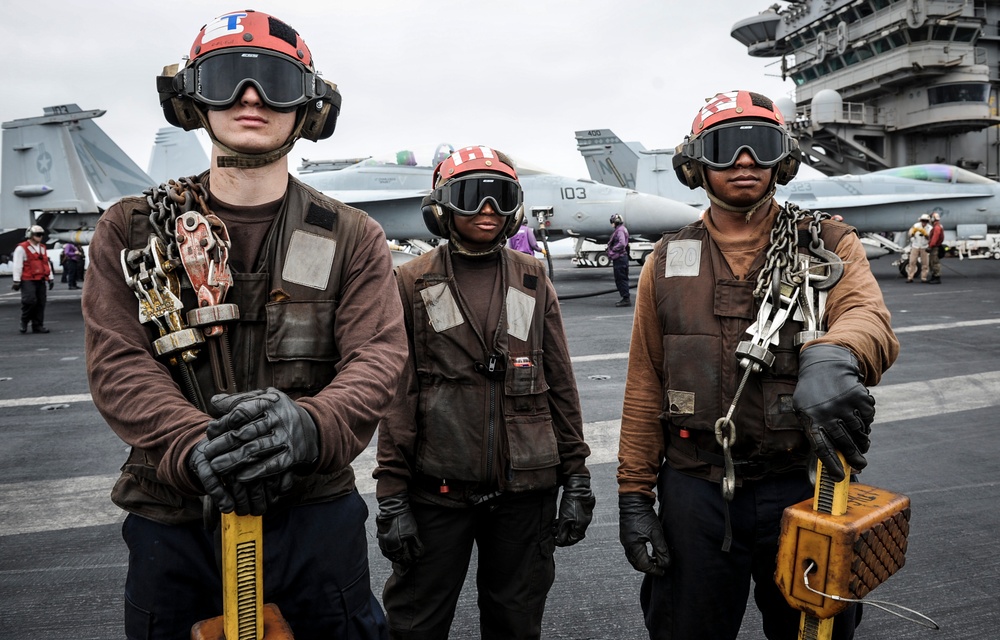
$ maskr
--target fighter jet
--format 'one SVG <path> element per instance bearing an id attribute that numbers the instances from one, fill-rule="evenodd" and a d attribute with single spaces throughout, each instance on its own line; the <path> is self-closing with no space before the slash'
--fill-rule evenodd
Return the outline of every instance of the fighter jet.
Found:
<path id="1" fill-rule="evenodd" d="M 633 236 L 657 237 L 666 230 L 679 228 L 697 219 L 700 212 L 693 207 L 659 196 L 585 180 L 555 175 L 518 162 L 519 177 L 524 193 L 525 213 L 531 227 L 542 230 L 549 239 L 576 238 L 580 240 L 607 241 L 613 229 L 609 222 L 611 215 L 619 212 Z M 341 161 L 318 162 L 306 160 L 298 169 L 299 178 L 329 196 L 362 208 L 382 224 L 391 239 L 431 239 L 420 214 L 420 202 L 430 191 L 433 165 L 417 166 L 408 152 L 398 153 L 396 163 L 367 158 L 348 165 Z"/>
<path id="2" fill-rule="evenodd" d="M 156 180 L 137 166 L 92 120 L 105 114 L 104 110 L 84 111 L 74 104 L 45 107 L 43 116 L 3 122 L 0 228 L 6 231 L 0 244 L 0 253 L 11 253 L 27 227 L 37 223 L 47 229 L 49 242 L 59 240 L 87 244 L 101 212 L 122 197 L 139 194 L 160 182 L 172 170 L 176 176 L 193 175 L 208 167 L 208 157 L 194 151 L 200 143 L 190 141 L 194 132 L 159 130 L 149 170 L 160 176 Z M 699 210 L 655 195 L 547 173 L 524 167 L 520 170 L 525 196 L 525 212 L 530 224 L 552 240 L 568 237 L 597 241 L 606 240 L 611 234 L 610 215 L 620 213 L 633 235 L 654 237 L 697 219 Z M 388 238 L 418 240 L 430 238 L 420 212 L 421 201 L 430 189 L 432 166 L 418 166 L 410 153 L 402 152 L 394 163 L 381 163 L 371 159 L 302 163 L 301 178 L 330 196 L 363 209 L 382 225 Z M 436 156 L 447 152 L 439 147 Z"/>
<path id="3" fill-rule="evenodd" d="M 117 146 L 93 120 L 105 114 L 104 110 L 82 110 L 75 104 L 45 107 L 43 116 L 13 120 L 2 124 L 2 166 L 0 170 L 0 229 L 5 230 L 0 239 L 0 253 L 11 255 L 14 245 L 24 239 L 23 230 L 33 224 L 42 225 L 48 232 L 47 242 L 59 240 L 87 244 L 101 212 L 122 197 L 137 194 L 157 184 Z"/>
<path id="4" fill-rule="evenodd" d="M 798 177 L 786 185 L 778 187 L 775 198 L 780 202 L 793 202 L 801 207 L 841 215 L 845 221 L 887 250 L 898 251 L 902 249 L 879 234 L 909 229 L 921 214 L 938 211 L 946 232 L 957 233 L 958 238 L 985 234 L 1000 224 L 1000 183 L 961 168 L 949 165 L 931 164 L 900 167 L 865 174 L 815 178 Z M 673 149 L 647 151 L 640 143 L 624 143 L 609 129 L 576 131 L 577 146 L 587 163 L 590 174 L 594 180 L 612 185 L 627 184 L 642 192 L 657 194 L 704 208 L 709 200 L 702 189 L 690 190 L 676 178 L 672 165 Z"/>

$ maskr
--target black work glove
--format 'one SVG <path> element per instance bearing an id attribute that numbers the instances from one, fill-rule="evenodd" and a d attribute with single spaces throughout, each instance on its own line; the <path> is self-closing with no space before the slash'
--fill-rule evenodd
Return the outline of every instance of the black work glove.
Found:
<path id="1" fill-rule="evenodd" d="M 592 520 L 596 500 L 591 489 L 591 480 L 589 476 L 581 475 L 570 475 L 564 485 L 559 507 L 558 519 L 553 526 L 556 546 L 564 547 L 571 546 L 585 538 L 586 530 Z"/>
<path id="2" fill-rule="evenodd" d="M 663 576 L 670 563 L 670 557 L 666 540 L 661 523 L 654 509 L 654 499 L 640 493 L 619 494 L 620 540 L 629 563 L 638 571 L 657 576 Z M 647 545 L 651 545 L 653 554 L 651 558 Z"/>
<path id="3" fill-rule="evenodd" d="M 54 287 L 54 280 L 49 280 L 48 283 L 48 290 L 50 290 L 51 291 Z"/>
<path id="4" fill-rule="evenodd" d="M 411 511 L 407 491 L 395 495 L 378 499 L 379 505 L 379 513 L 376 519 L 378 544 L 382 554 L 393 563 L 397 563 L 405 567 L 410 565 L 422 554 L 423 546 L 419 539 L 416 522 Z"/>
<path id="5" fill-rule="evenodd" d="M 204 451 L 215 473 L 246 485 L 267 478 L 271 478 L 271 487 L 290 489 L 292 478 L 287 472 L 302 471 L 307 473 L 319 457 L 319 436 L 317 428 L 309 413 L 283 392 L 271 387 L 264 392 L 258 391 L 232 395 L 218 394 L 212 398 L 212 405 L 224 415 L 208 424 L 209 441 Z"/>
<path id="6" fill-rule="evenodd" d="M 858 363 L 852 352 L 844 347 L 828 344 L 820 344 L 807 347 L 800 352 L 798 381 L 792 398 L 794 408 L 816 455 L 834 481 L 843 480 L 845 473 L 835 452 L 840 451 L 853 469 L 861 470 L 868 464 L 864 456 L 870 446 L 870 427 L 875 417 L 875 401 L 861 381 Z"/>
<path id="7" fill-rule="evenodd" d="M 21 283 L 19 282 L 13 282 L 12 285 L 12 290 L 15 291 L 19 291 L 21 287 Z"/>
<path id="8" fill-rule="evenodd" d="M 208 444 L 208 439 L 204 438 L 195 445 L 188 457 L 188 466 L 200 481 L 206 492 L 216 505 L 220 511 L 227 513 L 233 512 L 236 508 L 236 501 L 225 485 L 221 477 L 214 472 L 209 461 L 204 452 Z"/>

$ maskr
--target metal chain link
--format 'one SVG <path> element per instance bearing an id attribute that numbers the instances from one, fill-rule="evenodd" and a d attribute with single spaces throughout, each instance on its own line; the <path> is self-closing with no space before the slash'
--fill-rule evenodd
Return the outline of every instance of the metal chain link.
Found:
<path id="1" fill-rule="evenodd" d="M 778 288 L 783 275 L 791 282 L 797 282 L 803 275 L 795 273 L 797 246 L 797 226 L 803 219 L 810 218 L 809 225 L 813 247 L 822 247 L 822 242 L 819 238 L 822 220 L 831 218 L 829 214 L 819 211 L 803 210 L 793 203 L 786 203 L 779 210 L 774 226 L 770 234 L 770 242 L 766 254 L 765 263 L 759 275 L 753 294 L 756 299 L 763 299 L 766 290 L 770 287 Z"/>
<path id="2" fill-rule="evenodd" d="M 830 218 L 825 212 L 804 210 L 792 203 L 787 203 L 780 208 L 770 235 L 770 240 L 765 259 L 765 263 L 758 277 L 753 296 L 759 300 L 763 300 L 768 289 L 772 289 L 772 299 L 780 301 L 780 286 L 783 279 L 797 285 L 809 274 L 797 273 L 798 224 L 808 217 L 812 243 L 811 248 L 822 250 L 823 244 L 819 236 L 822 220 Z M 731 501 L 735 493 L 735 469 L 731 449 L 736 440 L 736 424 L 731 419 L 753 368 L 747 367 L 735 394 L 726 416 L 717 420 L 715 424 L 716 441 L 722 447 L 725 467 L 721 488 L 724 500 Z"/>

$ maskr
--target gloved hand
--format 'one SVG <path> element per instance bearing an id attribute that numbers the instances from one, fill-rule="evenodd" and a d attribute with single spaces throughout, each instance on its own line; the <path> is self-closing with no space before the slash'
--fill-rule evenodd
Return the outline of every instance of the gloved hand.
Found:
<path id="1" fill-rule="evenodd" d="M 423 546 L 418 537 L 417 526 L 411 510 L 407 493 L 403 492 L 389 497 L 379 498 L 379 513 L 376 519 L 378 543 L 382 554 L 392 562 L 397 563 L 405 567 L 410 565 L 422 554 Z"/>
<path id="2" fill-rule="evenodd" d="M 635 570 L 657 576 L 663 576 L 670 563 L 670 557 L 666 540 L 661 523 L 654 509 L 654 499 L 640 493 L 619 494 L 620 540 L 628 560 Z M 653 554 L 651 558 L 647 545 L 651 545 Z"/>
<path id="3" fill-rule="evenodd" d="M 51 291 L 54 287 L 54 280 L 48 280 L 48 290 L 50 290 Z"/>
<path id="4" fill-rule="evenodd" d="M 19 282 L 13 282 L 12 285 L 12 290 L 15 291 L 19 291 L 21 287 L 21 283 Z"/>
<path id="5" fill-rule="evenodd" d="M 558 518 L 553 527 L 556 546 L 564 547 L 570 546 L 584 539 L 587 528 L 591 521 L 596 500 L 591 489 L 590 477 L 583 475 L 570 475 L 563 487 L 562 495 L 560 500 Z"/>
<path id="6" fill-rule="evenodd" d="M 875 417 L 875 401 L 861 381 L 858 363 L 851 351 L 844 347 L 828 344 L 820 344 L 807 347 L 800 352 L 798 381 L 792 398 L 794 407 L 815 453 L 834 481 L 841 481 L 846 475 L 835 452 L 840 451 L 853 469 L 861 470 L 868 464 L 864 456 L 870 446 L 870 427 Z"/>
<path id="7" fill-rule="evenodd" d="M 197 476 L 206 492 L 213 500 L 220 511 L 227 513 L 233 512 L 236 508 L 236 501 L 219 476 L 214 472 L 206 455 L 205 450 L 208 444 L 208 439 L 204 438 L 197 443 L 189 455 L 187 463 L 192 472 Z"/>
<path id="8" fill-rule="evenodd" d="M 235 511 L 237 515 L 247 515 L 260 516 L 265 514 L 270 506 L 291 489 L 293 473 L 289 471 L 283 474 L 248 483 L 232 482 L 228 485 L 235 503 Z"/>
<path id="9" fill-rule="evenodd" d="M 317 428 L 309 413 L 283 392 L 271 387 L 264 392 L 258 391 L 232 395 L 218 394 L 211 399 L 212 405 L 224 415 L 208 424 L 209 441 L 205 449 L 205 453 L 215 473 L 244 484 L 268 478 L 279 480 L 278 488 L 290 488 L 292 478 L 284 476 L 285 472 L 303 470 L 315 464 L 319 455 L 319 436 Z"/>

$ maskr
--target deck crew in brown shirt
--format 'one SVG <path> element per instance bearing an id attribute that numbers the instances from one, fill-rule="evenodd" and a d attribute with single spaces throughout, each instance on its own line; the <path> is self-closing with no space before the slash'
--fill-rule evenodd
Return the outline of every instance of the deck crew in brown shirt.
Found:
<path id="1" fill-rule="evenodd" d="M 813 495 L 806 468 L 813 453 L 833 476 L 844 477 L 835 453 L 841 452 L 855 471 L 864 468 L 875 404 L 867 390 L 894 361 L 899 349 L 883 299 L 855 230 L 826 216 L 774 202 L 774 184 L 785 184 L 794 176 L 800 158 L 774 102 L 758 93 L 741 91 L 718 94 L 700 111 L 674 162 L 679 179 L 691 188 L 704 186 L 712 204 L 700 221 L 664 235 L 645 264 L 639 280 L 622 417 L 618 470 L 621 543 L 632 566 L 645 574 L 640 600 L 650 638 L 737 638 L 752 582 L 767 638 L 795 638 L 800 613 L 788 606 L 773 580 L 781 515 L 784 508 Z M 834 638 L 853 638 L 856 611 L 851 607 L 834 621 Z"/>
<path id="2" fill-rule="evenodd" d="M 351 463 L 369 443 L 397 385 L 407 347 L 388 246 L 381 227 L 364 213 L 320 194 L 289 175 L 287 155 L 297 138 L 320 139 L 332 135 L 341 100 L 335 86 L 317 77 L 308 47 L 290 26 L 261 12 L 241 11 L 218 17 L 201 28 L 184 69 L 166 69 L 157 84 L 167 121 L 186 128 L 205 127 L 213 142 L 210 171 L 116 203 L 103 215 L 94 234 L 88 285 L 83 297 L 89 379 L 94 402 L 111 427 L 131 449 L 111 498 L 128 513 L 122 532 L 131 553 L 125 587 L 126 637 L 188 637 L 193 623 L 220 615 L 222 590 L 218 564 L 219 511 L 263 516 L 264 602 L 275 602 L 297 638 L 385 637 L 385 617 L 370 587 L 365 521 L 369 512 L 355 487 Z M 173 284 L 165 273 L 179 279 L 176 295 L 184 307 L 172 317 L 169 304 L 139 306 L 139 299 L 169 301 Z M 186 352 L 172 351 L 173 341 L 192 340 L 194 328 L 209 337 Z M 226 339 L 211 336 L 214 314 L 218 314 Z"/>

